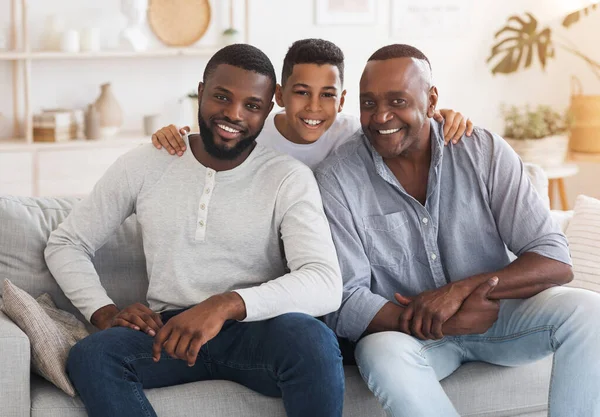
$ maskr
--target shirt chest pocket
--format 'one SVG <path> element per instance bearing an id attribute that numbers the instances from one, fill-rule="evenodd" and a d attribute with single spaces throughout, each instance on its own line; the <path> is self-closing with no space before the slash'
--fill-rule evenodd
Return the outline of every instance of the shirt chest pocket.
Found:
<path id="1" fill-rule="evenodd" d="M 385 215 L 369 216 L 363 218 L 363 225 L 366 237 L 367 243 L 368 256 L 371 264 L 381 266 L 394 266 L 408 260 L 412 257 L 411 238 L 411 231 L 406 212 L 402 211 Z"/>

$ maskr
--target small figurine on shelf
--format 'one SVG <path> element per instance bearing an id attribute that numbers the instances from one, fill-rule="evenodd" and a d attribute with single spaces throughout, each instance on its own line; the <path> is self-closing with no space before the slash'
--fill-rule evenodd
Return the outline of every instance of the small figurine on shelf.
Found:
<path id="1" fill-rule="evenodd" d="M 127 19 L 127 25 L 120 34 L 121 44 L 136 51 L 142 51 L 147 49 L 149 41 L 143 30 L 143 24 L 145 20 L 148 4 L 148 0 L 121 0 L 121 11 Z"/>

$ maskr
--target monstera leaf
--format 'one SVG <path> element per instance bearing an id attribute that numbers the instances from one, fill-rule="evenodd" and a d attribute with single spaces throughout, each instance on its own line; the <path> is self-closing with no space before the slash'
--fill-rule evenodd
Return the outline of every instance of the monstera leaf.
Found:
<path id="1" fill-rule="evenodd" d="M 572 25 L 580 20 L 583 15 L 587 16 L 592 10 L 596 10 L 599 4 L 595 3 L 591 5 L 580 10 L 574 12 L 566 16 L 562 23 L 564 27 L 568 28 Z"/>
<path id="2" fill-rule="evenodd" d="M 554 50 L 551 38 L 551 30 L 547 28 L 538 32 L 538 22 L 532 14 L 526 13 L 528 21 L 516 16 L 511 16 L 508 20 L 506 26 L 501 29 L 495 34 L 495 38 L 500 40 L 497 44 L 493 46 L 490 57 L 487 60 L 488 63 L 492 60 L 498 57 L 503 57 L 492 69 L 492 74 L 501 73 L 506 74 L 516 72 L 523 62 L 523 67 L 527 68 L 531 66 L 533 59 L 535 49 L 541 65 L 545 69 L 547 59 L 554 57 Z"/>

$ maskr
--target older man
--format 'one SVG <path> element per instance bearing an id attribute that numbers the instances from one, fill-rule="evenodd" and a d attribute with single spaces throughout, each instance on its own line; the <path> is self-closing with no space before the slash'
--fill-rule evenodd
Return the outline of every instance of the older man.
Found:
<path id="1" fill-rule="evenodd" d="M 600 416 L 600 398 L 595 390 L 600 380 L 600 333 L 596 329 L 600 316 L 600 296 L 587 291 L 560 287 L 572 279 L 568 245 L 528 180 L 521 161 L 501 137 L 476 127 L 473 140 L 463 141 L 455 147 L 443 147 L 442 125 L 432 119 L 439 95 L 432 83 L 430 62 L 421 51 L 406 45 L 391 45 L 374 52 L 367 64 L 360 82 L 361 132 L 320 165 L 316 172 L 345 283 L 341 310 L 327 317 L 327 322 L 341 337 L 357 341 L 355 357 L 364 378 L 390 416 L 458 416 L 438 381 L 453 373 L 465 361 L 481 361 L 512 366 L 534 361 L 554 353 L 555 359 L 549 404 L 551 416 Z M 519 257 L 510 263 L 506 247 Z"/>

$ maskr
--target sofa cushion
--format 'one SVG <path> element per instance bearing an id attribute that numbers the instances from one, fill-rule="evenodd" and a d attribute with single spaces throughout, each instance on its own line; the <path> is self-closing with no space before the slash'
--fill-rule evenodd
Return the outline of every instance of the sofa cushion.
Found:
<path id="1" fill-rule="evenodd" d="M 600 200 L 582 195 L 577 197 L 573 216 L 566 231 L 566 235 L 569 243 L 573 264 L 574 280 L 567 285 L 574 287 L 588 289 L 593 291 L 600 292 Z"/>
<path id="2" fill-rule="evenodd" d="M 85 321 L 83 317 L 66 298 L 47 268 L 44 257 L 44 251 L 50 233 L 64 220 L 78 200 L 74 198 L 39 198 L 0 196 L 0 277 L 9 279 L 13 283 L 35 297 L 47 292 L 55 302 L 58 308 L 74 313 L 80 320 Z M 95 254 L 93 261 L 102 283 L 108 294 L 120 307 L 145 300 L 148 282 L 140 228 L 134 215 L 126 220 L 115 235 Z M 92 331 L 92 326 L 87 326 Z"/>
<path id="3" fill-rule="evenodd" d="M 57 309 L 48 294 L 43 294 L 36 300 L 31 295 L 12 284 L 8 279 L 3 282 L 3 302 L 2 310 L 22 329 L 29 339 L 31 347 L 31 360 L 33 370 L 51 382 L 67 394 L 73 397 L 77 394 L 66 373 L 66 363 L 70 349 L 75 343 L 88 335 L 84 325 L 70 313 Z"/>
<path id="4" fill-rule="evenodd" d="M 544 170 L 538 165 L 528 163 L 524 163 L 524 167 L 530 181 L 533 187 L 539 195 L 545 206 L 545 207 L 550 208 L 549 193 L 549 182 L 546 174 Z"/>
<path id="5" fill-rule="evenodd" d="M 545 416 L 546 412 L 552 357 L 535 363 L 517 368 L 503 367 L 477 362 L 463 365 L 452 375 L 442 381 L 442 385 L 463 417 L 526 416 Z M 167 415 L 173 417 L 193 415 L 199 417 L 285 417 L 282 400 L 263 396 L 235 383 L 226 381 L 207 381 L 145 391 L 158 415 Z M 33 377 L 31 397 L 32 407 L 31 417 L 82 417 L 86 415 L 84 407 L 79 398 L 71 399 L 46 381 L 38 377 Z M 363 381 L 355 366 L 345 366 L 346 384 L 344 417 L 385 417 L 384 412 Z"/>

